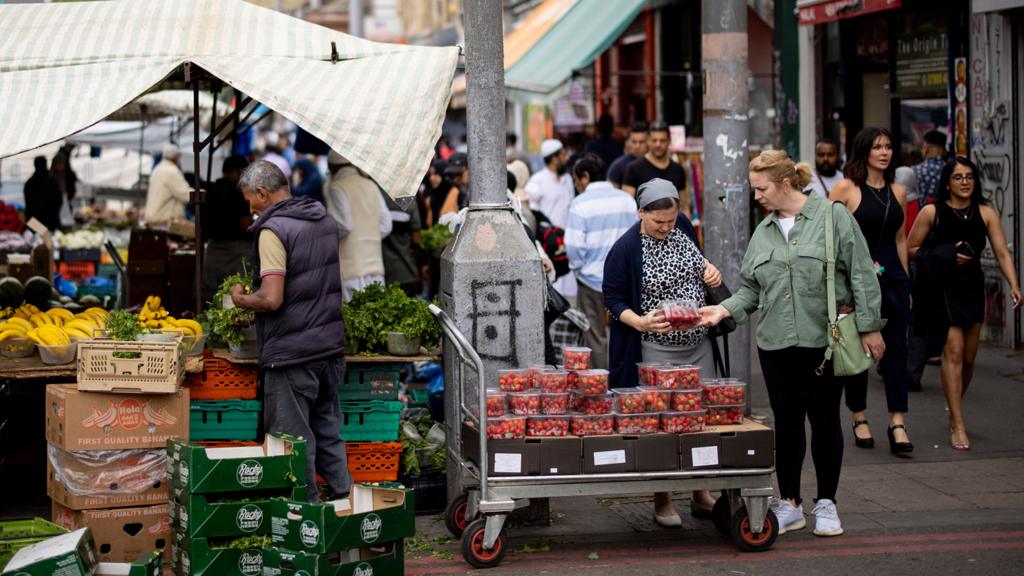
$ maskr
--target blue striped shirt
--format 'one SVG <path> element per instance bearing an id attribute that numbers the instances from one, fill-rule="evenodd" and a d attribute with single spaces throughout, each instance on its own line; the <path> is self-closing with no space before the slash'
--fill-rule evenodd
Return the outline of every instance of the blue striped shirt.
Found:
<path id="1" fill-rule="evenodd" d="M 570 205 L 568 222 L 565 231 L 564 240 L 571 269 L 581 283 L 594 290 L 602 291 L 604 262 L 613 245 L 626 231 L 638 221 L 637 205 L 634 199 L 627 193 L 615 188 L 605 180 L 589 184 L 584 192 L 575 198 Z"/>

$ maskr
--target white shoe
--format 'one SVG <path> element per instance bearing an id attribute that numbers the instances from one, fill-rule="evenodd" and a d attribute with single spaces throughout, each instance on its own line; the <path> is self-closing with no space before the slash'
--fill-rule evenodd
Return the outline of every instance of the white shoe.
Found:
<path id="1" fill-rule="evenodd" d="M 795 507 L 787 500 L 783 499 L 779 499 L 776 507 L 773 508 L 779 523 L 779 535 L 785 534 L 788 531 L 795 531 L 806 527 L 806 521 L 803 512 L 802 505 Z"/>
<path id="2" fill-rule="evenodd" d="M 682 525 L 681 517 L 676 513 L 674 512 L 669 515 L 661 515 L 655 514 L 654 517 L 655 522 L 660 526 L 668 528 L 680 528 Z"/>
<path id="3" fill-rule="evenodd" d="M 815 517 L 815 528 L 813 532 L 816 536 L 821 536 L 826 537 L 842 535 L 844 532 L 837 511 L 835 503 L 827 499 L 820 499 L 813 510 Z"/>

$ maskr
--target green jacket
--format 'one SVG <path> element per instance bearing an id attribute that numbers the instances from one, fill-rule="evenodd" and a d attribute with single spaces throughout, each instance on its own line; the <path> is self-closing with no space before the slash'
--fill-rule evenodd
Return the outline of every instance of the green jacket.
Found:
<path id="1" fill-rule="evenodd" d="M 728 309 L 737 322 L 745 322 L 754 310 L 760 310 L 757 332 L 757 344 L 760 349 L 775 350 L 791 347 L 822 348 L 826 347 L 827 307 L 825 238 L 825 210 L 831 203 L 810 193 L 786 241 L 775 211 L 763 220 L 754 231 L 742 263 L 741 271 L 742 285 L 722 305 Z M 849 211 L 840 206 L 834 209 L 836 264 L 836 298 L 838 306 L 849 305 L 854 308 L 859 331 L 863 333 L 880 330 L 882 326 L 880 315 L 881 293 L 868 247 L 857 223 Z"/>

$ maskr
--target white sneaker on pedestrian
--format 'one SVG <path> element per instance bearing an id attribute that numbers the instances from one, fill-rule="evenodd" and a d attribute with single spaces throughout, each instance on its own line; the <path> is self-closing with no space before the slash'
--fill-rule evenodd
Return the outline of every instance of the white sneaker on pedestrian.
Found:
<path id="1" fill-rule="evenodd" d="M 795 507 L 787 500 L 783 499 L 779 499 L 776 506 L 773 508 L 779 523 L 779 534 L 781 535 L 787 532 L 801 529 L 806 526 L 806 521 L 803 512 L 802 505 Z"/>
<path id="2" fill-rule="evenodd" d="M 828 499 L 819 499 L 813 511 L 815 518 L 815 527 L 813 532 L 816 536 L 829 537 L 842 535 L 844 532 L 838 515 L 836 506 L 834 502 Z"/>

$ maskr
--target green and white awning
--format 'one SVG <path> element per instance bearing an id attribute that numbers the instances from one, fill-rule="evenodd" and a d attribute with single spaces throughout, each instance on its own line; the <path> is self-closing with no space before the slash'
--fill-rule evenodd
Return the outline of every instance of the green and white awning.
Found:
<path id="1" fill-rule="evenodd" d="M 65 138 L 113 114 L 175 72 L 184 63 L 191 62 L 300 125 L 364 170 L 394 197 L 414 194 L 433 154 L 450 95 L 459 49 L 385 44 L 359 39 L 239 0 L 126 0 L 98 2 L 0 5 L 0 159 Z M 336 47 L 337 63 L 332 63 L 332 41 Z"/>

